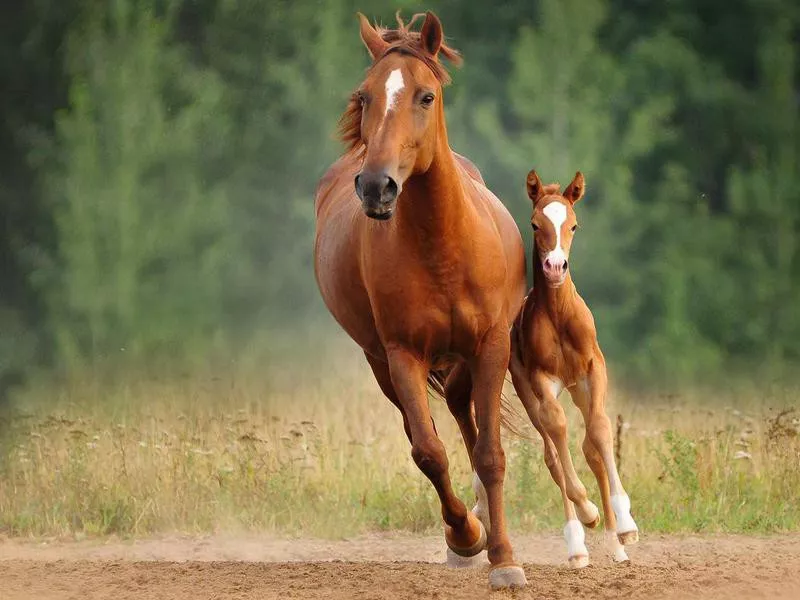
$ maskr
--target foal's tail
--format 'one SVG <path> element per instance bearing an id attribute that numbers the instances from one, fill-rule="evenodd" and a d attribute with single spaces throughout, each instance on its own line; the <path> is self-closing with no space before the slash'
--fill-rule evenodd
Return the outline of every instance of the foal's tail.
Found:
<path id="1" fill-rule="evenodd" d="M 501 403 L 501 426 L 515 436 L 526 439 L 531 439 L 530 434 L 524 430 L 523 422 L 520 414 L 516 407 L 504 392 L 501 391 L 500 401 Z M 445 374 L 435 371 L 431 371 L 428 376 L 427 380 L 429 393 L 436 398 L 446 402 L 445 387 Z"/>

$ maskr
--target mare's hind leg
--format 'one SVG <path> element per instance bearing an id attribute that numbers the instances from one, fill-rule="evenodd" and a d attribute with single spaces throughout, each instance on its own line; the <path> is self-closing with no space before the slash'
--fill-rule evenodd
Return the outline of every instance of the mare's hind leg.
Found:
<path id="1" fill-rule="evenodd" d="M 523 404 L 533 425 L 542 438 L 543 442 L 545 463 L 554 481 L 561 492 L 566 522 L 563 532 L 567 547 L 569 565 L 573 568 L 581 568 L 588 565 L 588 550 L 585 545 L 585 535 L 577 514 L 575 505 L 568 497 L 565 478 L 561 465 L 558 452 L 552 440 L 543 427 L 539 418 L 539 401 L 535 396 L 524 373 L 524 367 L 515 355 L 511 360 L 509 368 L 515 389 Z M 596 506 L 587 499 L 587 504 L 582 507 L 582 514 L 584 522 L 588 527 L 595 527 L 599 520 L 599 512 Z"/>
<path id="2" fill-rule="evenodd" d="M 472 454 L 477 440 L 478 431 L 471 405 L 471 378 L 469 370 L 463 362 L 453 368 L 446 378 L 444 387 L 447 404 L 450 411 L 457 423 L 472 466 L 473 460 Z M 487 493 L 473 466 L 472 486 L 477 500 L 471 512 L 479 519 L 488 533 L 490 529 L 490 524 Z M 459 568 L 483 566 L 486 559 L 479 554 L 472 557 L 461 557 L 448 548 L 447 557 L 448 566 Z"/>
<path id="3" fill-rule="evenodd" d="M 461 363 L 454 367 L 448 376 L 445 383 L 445 395 L 448 407 L 459 427 L 469 458 L 471 466 L 473 462 L 472 454 L 477 440 L 478 432 L 471 402 L 471 378 L 469 370 L 465 364 Z M 472 485 L 477 501 L 472 511 L 481 521 L 488 532 L 490 528 L 486 490 L 473 468 L 473 478 Z"/>
<path id="4" fill-rule="evenodd" d="M 575 386 L 576 392 L 573 396 L 583 414 L 586 425 L 587 438 L 600 458 L 600 462 L 604 468 L 604 479 L 608 484 L 609 503 L 615 518 L 615 529 L 619 543 L 623 545 L 636 543 L 638 539 L 638 528 L 630 512 L 630 500 L 622 485 L 615 462 L 613 450 L 613 435 L 610 421 L 605 411 L 605 400 L 607 388 L 607 378 L 604 360 L 600 357 L 593 360 L 587 377 Z M 587 460 L 598 462 L 590 451 Z"/>
<path id="5" fill-rule="evenodd" d="M 436 433 L 429 409 L 427 395 L 427 367 L 410 354 L 401 350 L 396 350 L 389 355 L 389 364 L 367 356 L 368 361 L 381 388 L 390 400 L 402 411 L 406 431 L 412 444 L 412 457 L 420 469 L 434 485 L 441 502 L 443 518 L 446 524 L 445 535 L 448 547 L 458 554 L 464 556 L 472 556 L 482 551 L 486 544 L 487 534 L 479 520 L 467 510 L 465 505 L 455 496 L 449 476 L 447 457 L 444 446 Z"/>

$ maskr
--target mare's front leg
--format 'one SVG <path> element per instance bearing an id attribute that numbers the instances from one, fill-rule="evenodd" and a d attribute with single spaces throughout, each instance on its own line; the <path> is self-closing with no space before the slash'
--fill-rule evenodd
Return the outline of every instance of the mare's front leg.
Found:
<path id="1" fill-rule="evenodd" d="M 412 444 L 412 457 L 419 468 L 433 484 L 440 499 L 445 527 L 445 536 L 448 547 L 457 554 L 463 556 L 473 556 L 481 552 L 486 546 L 487 534 L 479 519 L 467 510 L 464 504 L 454 493 L 448 471 L 448 461 L 445 449 L 435 430 L 428 405 L 427 386 L 428 365 L 406 350 L 395 347 L 387 352 L 388 364 L 391 386 L 404 417 L 404 422 Z"/>
<path id="2" fill-rule="evenodd" d="M 472 379 L 472 395 L 478 427 L 478 437 L 473 450 L 473 466 L 485 489 L 491 527 L 488 542 L 488 557 L 492 567 L 489 577 L 491 588 L 524 587 L 527 583 L 524 572 L 514 560 L 512 548 L 507 533 L 503 501 L 503 488 L 505 472 L 505 456 L 500 440 L 500 396 L 510 355 L 510 338 L 506 326 L 498 326 L 488 332 L 482 341 L 479 355 L 473 358 L 470 364 Z"/>

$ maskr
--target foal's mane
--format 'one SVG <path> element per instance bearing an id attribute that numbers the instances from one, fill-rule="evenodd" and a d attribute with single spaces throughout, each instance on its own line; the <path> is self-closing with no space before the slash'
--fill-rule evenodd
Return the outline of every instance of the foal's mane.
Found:
<path id="1" fill-rule="evenodd" d="M 375 27 L 383 40 L 390 45 L 380 57 L 375 58 L 370 68 L 374 67 L 382 58 L 392 53 L 398 53 L 412 56 L 424 62 L 431 70 L 442 85 L 448 85 L 451 80 L 449 74 L 437 58 L 427 52 L 423 47 L 420 32 L 410 30 L 418 19 L 425 16 L 425 12 L 414 14 L 408 23 L 404 23 L 398 10 L 396 17 L 398 29 L 390 29 L 379 26 Z M 362 107 L 359 101 L 358 94 L 354 92 L 351 96 L 347 106 L 339 121 L 339 134 L 348 151 L 353 151 L 361 147 L 361 131 Z M 438 53 L 457 67 L 462 63 L 462 59 L 458 51 L 443 43 Z"/>

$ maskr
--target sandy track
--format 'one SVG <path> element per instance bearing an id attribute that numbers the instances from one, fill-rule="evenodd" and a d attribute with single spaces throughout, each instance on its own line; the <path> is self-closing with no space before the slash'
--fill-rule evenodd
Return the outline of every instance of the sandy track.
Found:
<path id="1" fill-rule="evenodd" d="M 0 540 L 0 596 L 1 600 L 102 599 L 121 600 L 151 598 L 180 600 L 274 598 L 345 599 L 488 598 L 486 565 L 475 569 L 452 570 L 445 567 L 442 538 L 401 535 L 375 535 L 340 541 L 219 536 L 199 538 L 176 537 L 130 542 L 114 540 L 76 542 Z M 726 600 L 741 598 L 800 599 L 800 535 L 761 537 L 733 536 L 647 536 L 639 545 L 630 548 L 631 565 L 613 565 L 604 554 L 599 535 L 592 534 L 589 539 L 593 565 L 581 571 L 571 571 L 563 565 L 564 549 L 559 536 L 527 536 L 514 539 L 516 553 L 522 560 L 531 586 L 523 592 L 490 594 L 492 598 L 614 598 Z"/>

